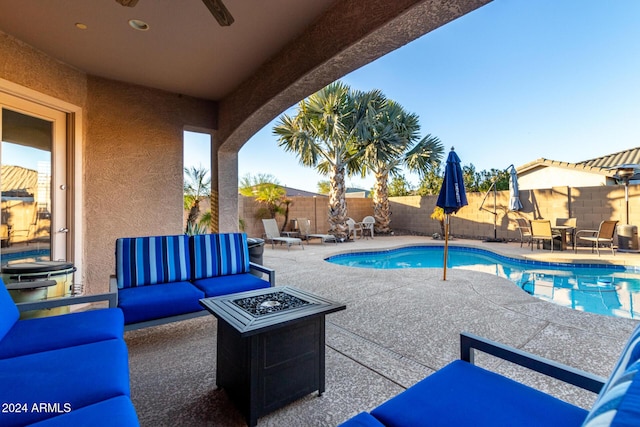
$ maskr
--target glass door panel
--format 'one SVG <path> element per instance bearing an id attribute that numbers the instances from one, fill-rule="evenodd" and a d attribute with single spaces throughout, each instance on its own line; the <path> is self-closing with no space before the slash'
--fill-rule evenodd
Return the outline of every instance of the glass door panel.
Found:
<path id="1" fill-rule="evenodd" d="M 6 95 L 0 94 L 0 104 L 2 111 L 0 120 L 1 142 L 0 150 L 1 166 L 0 254 L 0 263 L 4 265 L 17 262 L 66 259 L 66 200 L 64 186 L 66 155 L 66 117 L 64 113 Z"/>

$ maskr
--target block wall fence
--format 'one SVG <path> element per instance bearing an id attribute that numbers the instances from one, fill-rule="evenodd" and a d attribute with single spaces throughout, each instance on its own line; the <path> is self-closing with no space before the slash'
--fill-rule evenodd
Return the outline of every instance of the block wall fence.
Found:
<path id="1" fill-rule="evenodd" d="M 452 236 L 479 239 L 494 237 L 494 205 L 495 207 L 495 233 L 499 239 L 518 240 L 519 234 L 515 227 L 515 218 L 520 216 L 529 219 L 549 219 L 573 217 L 577 218 L 577 229 L 596 229 L 602 220 L 618 220 L 620 224 L 626 224 L 626 207 L 624 186 L 598 186 L 596 187 L 554 187 L 550 189 L 522 190 L 519 195 L 524 208 L 519 212 L 508 211 L 509 191 L 498 191 L 495 196 L 491 193 L 487 196 L 482 210 L 480 209 L 485 193 L 466 193 L 469 204 L 451 216 L 450 228 Z M 430 218 L 435 206 L 437 196 L 408 196 L 391 198 L 391 228 L 399 233 L 430 235 L 441 232 L 440 223 Z M 324 196 L 316 197 L 293 197 L 290 207 L 289 220 L 297 218 L 308 218 L 311 222 L 311 231 L 323 233 L 328 230 L 328 198 Z M 239 218 L 243 221 L 246 233 L 251 237 L 260 237 L 264 232 L 261 221 L 254 217 L 259 205 L 253 200 L 239 195 Z M 370 198 L 347 198 L 347 215 L 359 222 L 364 216 L 373 215 L 373 204 Z M 640 226 L 640 185 L 629 185 L 629 224 Z M 281 227 L 285 217 L 278 215 L 277 221 Z M 290 230 L 291 224 L 288 224 L 286 229 Z"/>

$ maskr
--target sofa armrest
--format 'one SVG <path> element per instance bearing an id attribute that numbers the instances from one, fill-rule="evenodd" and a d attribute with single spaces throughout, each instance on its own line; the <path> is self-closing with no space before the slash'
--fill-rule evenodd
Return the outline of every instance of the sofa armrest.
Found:
<path id="1" fill-rule="evenodd" d="M 110 293 L 114 293 L 117 295 L 118 292 L 117 279 L 115 275 L 111 275 L 109 281 L 109 291 Z"/>
<path id="2" fill-rule="evenodd" d="M 519 365 L 554 378 L 595 393 L 599 393 L 605 383 L 606 379 L 579 369 L 535 355 L 531 353 L 468 333 L 464 332 L 460 334 L 460 347 L 461 353 L 460 358 L 465 361 L 474 364 L 474 349 L 478 350 L 502 359 Z"/>
<path id="3" fill-rule="evenodd" d="M 20 312 L 35 310 L 48 309 L 59 307 L 103 301 L 108 301 L 110 307 L 112 308 L 117 306 L 117 295 L 110 292 L 108 293 L 89 295 L 54 298 L 31 302 L 15 303 Z"/>
<path id="4" fill-rule="evenodd" d="M 266 267 L 252 262 L 250 262 L 250 270 L 255 270 L 264 273 L 268 274 L 271 287 L 275 286 L 275 270 Z"/>

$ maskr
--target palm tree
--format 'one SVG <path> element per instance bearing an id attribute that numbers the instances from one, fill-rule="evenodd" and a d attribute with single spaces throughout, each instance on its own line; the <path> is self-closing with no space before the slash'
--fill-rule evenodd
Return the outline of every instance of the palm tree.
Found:
<path id="1" fill-rule="evenodd" d="M 200 213 L 199 203 L 202 199 L 210 196 L 211 186 L 211 179 L 208 177 L 209 171 L 201 166 L 199 167 L 183 168 L 185 173 L 183 186 L 184 204 L 184 209 L 189 211 L 185 232 L 192 230 L 197 227 L 197 219 Z"/>
<path id="2" fill-rule="evenodd" d="M 288 222 L 289 207 L 292 201 L 286 197 L 286 189 L 282 187 L 274 176 L 267 174 L 259 174 L 255 176 L 247 175 L 240 180 L 239 191 L 243 196 L 252 197 L 264 207 L 258 210 L 256 214 L 257 218 L 275 218 L 277 214 L 281 214 L 285 216 L 285 220 L 282 228 L 283 232 Z"/>
<path id="3" fill-rule="evenodd" d="M 358 170 L 359 166 L 357 159 L 364 153 L 357 134 L 362 130 L 360 125 L 366 112 L 367 99 L 361 92 L 352 92 L 348 86 L 340 82 L 335 82 L 298 103 L 297 112 L 294 117 L 284 114 L 274 128 L 273 132 L 278 138 L 278 144 L 286 150 L 297 154 L 301 163 L 305 166 L 314 167 L 321 173 L 329 176 L 330 185 L 329 198 L 329 215 L 330 233 L 340 237 L 346 236 L 347 228 L 346 224 L 347 214 L 345 198 L 345 175 L 347 170 Z"/>
<path id="4" fill-rule="evenodd" d="M 368 125 L 370 129 L 366 133 L 370 139 L 367 143 L 363 172 L 373 171 L 376 181 L 373 194 L 374 216 L 376 220 L 376 232 L 387 233 L 391 231 L 390 227 L 391 215 L 389 203 L 388 184 L 390 176 L 398 176 L 401 171 L 400 167 L 404 165 L 409 171 L 418 173 L 421 177 L 430 170 L 438 166 L 444 153 L 444 148 L 438 138 L 428 135 L 414 145 L 419 136 L 420 125 L 416 114 L 406 112 L 404 108 L 396 102 L 387 99 L 378 93 L 379 99 L 374 103 L 375 109 L 371 111 L 368 117 Z"/>

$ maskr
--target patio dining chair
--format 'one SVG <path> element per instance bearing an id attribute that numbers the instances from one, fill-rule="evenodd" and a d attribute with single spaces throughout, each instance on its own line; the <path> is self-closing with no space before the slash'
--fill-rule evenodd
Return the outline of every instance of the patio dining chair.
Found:
<path id="1" fill-rule="evenodd" d="M 362 221 L 361 223 L 362 229 L 362 237 L 366 235 L 371 236 L 369 237 L 374 238 L 374 232 L 375 218 L 372 216 L 365 216 Z"/>
<path id="2" fill-rule="evenodd" d="M 38 224 L 38 202 L 34 203 L 24 203 L 20 205 L 22 208 L 22 212 L 20 216 L 20 220 L 16 227 L 16 224 L 10 229 L 8 238 L 9 244 L 14 243 L 13 240 L 17 237 L 21 237 L 23 238 L 22 242 L 26 242 L 27 246 L 28 246 L 30 242 L 34 240 Z"/>
<path id="3" fill-rule="evenodd" d="M 531 225 L 529 220 L 525 218 L 516 218 L 517 226 L 516 227 L 520 234 L 520 239 L 521 247 L 526 240 L 528 245 L 532 245 L 531 235 L 532 237 L 531 229 Z"/>
<path id="4" fill-rule="evenodd" d="M 533 242 L 535 241 L 538 248 L 540 241 L 544 241 L 549 240 L 550 244 L 551 251 L 553 252 L 554 246 L 554 240 L 560 238 L 560 234 L 554 234 L 552 230 L 550 220 L 532 220 L 531 223 L 531 249 L 533 252 Z"/>
<path id="5" fill-rule="evenodd" d="M 272 248 L 275 248 L 275 242 L 286 243 L 288 251 L 290 249 L 291 245 L 296 244 L 300 245 L 304 249 L 301 239 L 296 237 L 287 237 L 281 236 L 277 223 L 275 219 L 264 219 L 262 220 L 265 231 L 265 236 L 267 241 L 268 239 L 272 244 Z"/>
<path id="6" fill-rule="evenodd" d="M 591 243 L 592 254 L 595 247 L 599 257 L 600 255 L 599 249 L 602 244 L 609 244 L 614 256 L 616 247 L 613 243 L 614 235 L 618 221 L 616 220 L 605 220 L 600 223 L 598 230 L 580 230 L 575 233 L 575 238 Z M 577 252 L 577 246 L 574 246 L 574 252 Z"/>
<path id="7" fill-rule="evenodd" d="M 352 235 L 354 240 L 357 238 L 358 232 L 360 232 L 362 238 L 362 228 L 360 223 L 356 223 L 356 221 L 349 217 L 348 219 L 347 217 L 346 223 L 348 228 L 347 235 L 347 239 L 349 239 Z"/>

